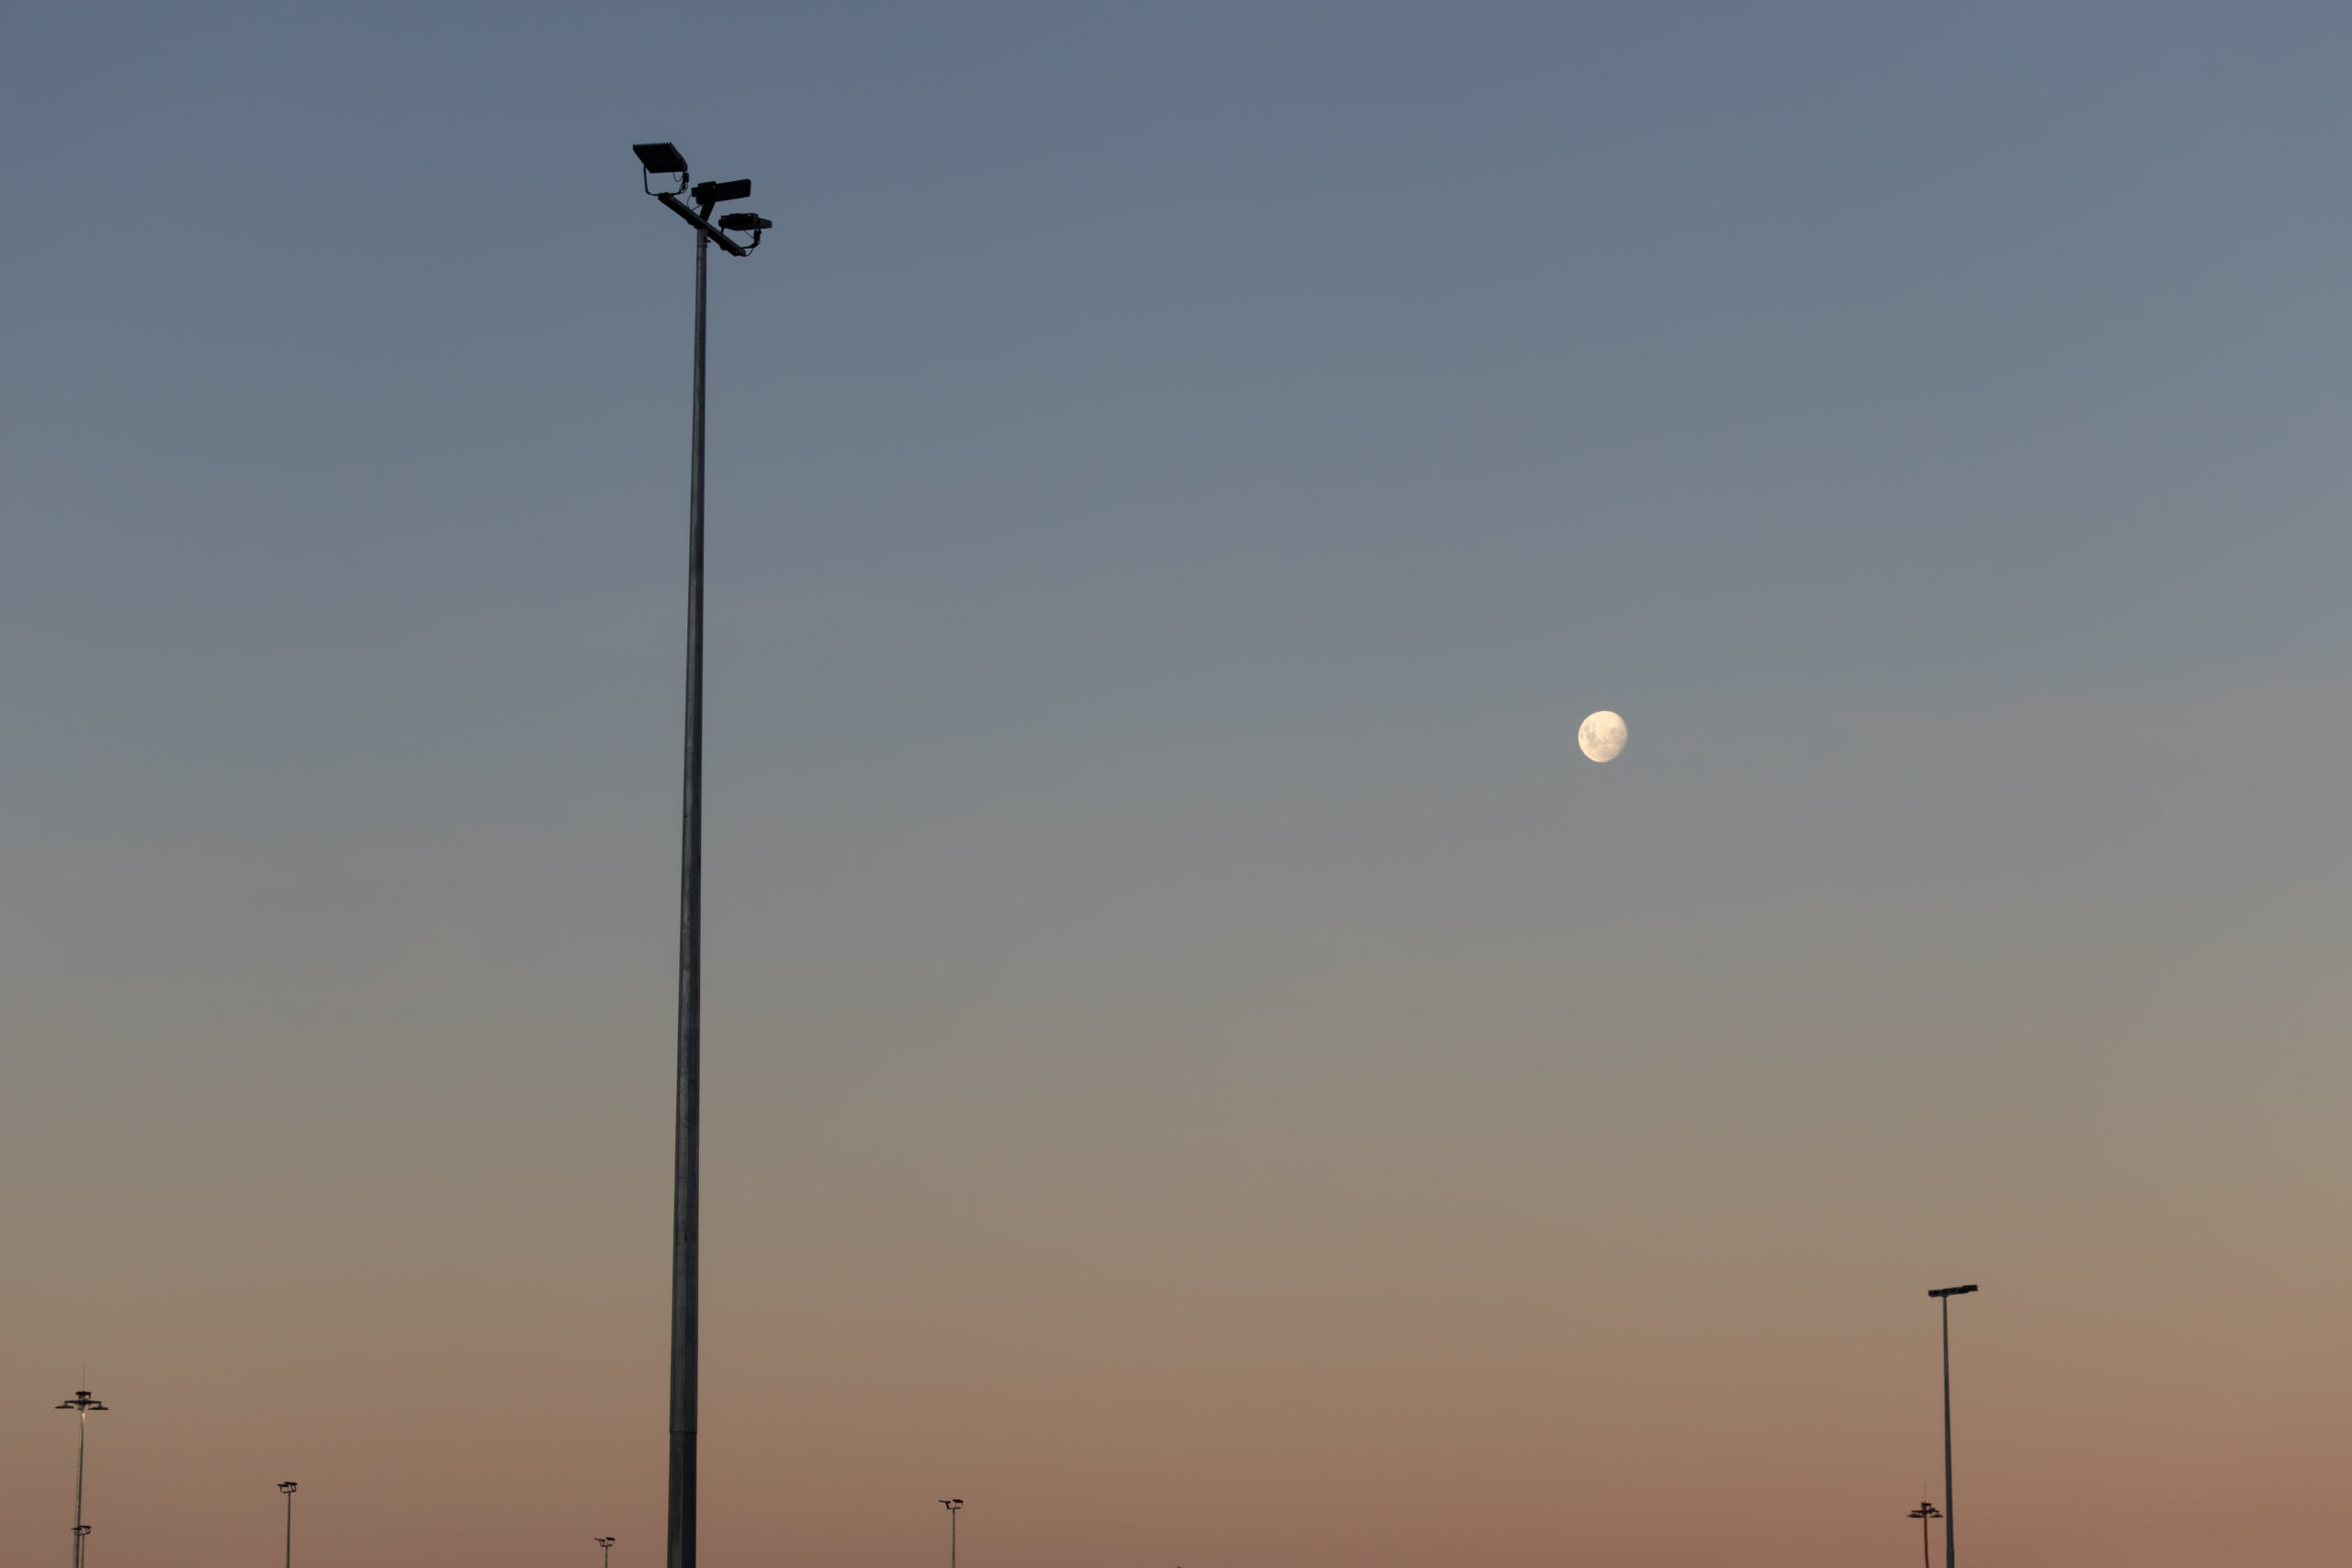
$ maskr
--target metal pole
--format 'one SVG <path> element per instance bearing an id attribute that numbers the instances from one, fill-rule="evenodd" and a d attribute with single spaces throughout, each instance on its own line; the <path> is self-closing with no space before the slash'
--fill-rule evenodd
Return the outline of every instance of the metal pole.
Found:
<path id="1" fill-rule="evenodd" d="M 103 1411 L 108 1407 L 92 1396 L 89 1390 L 76 1390 L 73 1398 L 60 1404 L 56 1408 L 74 1411 L 77 1416 L 77 1449 L 73 1561 L 74 1568 L 85 1568 L 86 1554 L 86 1539 L 93 1528 L 84 1522 L 85 1489 L 86 1464 L 87 1415 L 93 1411 Z"/>
<path id="2" fill-rule="evenodd" d="M 698 1402 L 699 1005 L 699 941 L 701 890 L 705 399 L 708 234 L 706 230 L 712 205 L 703 204 L 696 243 L 689 539 L 688 630 L 684 764 L 679 966 L 676 1122 L 667 1568 L 695 1568 Z"/>
<path id="3" fill-rule="evenodd" d="M 291 1524 L 291 1510 L 294 1493 L 290 1490 L 286 1492 L 286 1512 L 285 1559 L 286 1568 L 290 1568 Z"/>
<path id="4" fill-rule="evenodd" d="M 1956 1530 L 1953 1504 L 1949 1315 L 1950 1296 L 1940 1297 L 1942 1330 L 1944 1458 L 1946 1486 L 1945 1519 L 1947 1529 L 1947 1546 L 1944 1568 L 1956 1568 Z"/>
<path id="5" fill-rule="evenodd" d="M 78 1412 L 79 1435 L 77 1440 L 76 1484 L 73 1557 L 74 1568 L 83 1568 L 86 1530 L 83 1522 L 84 1500 L 84 1484 L 86 1448 L 86 1408 Z M 81 1397 L 87 1398 L 85 1391 Z"/>
<path id="6" fill-rule="evenodd" d="M 951 1508 L 951 1568 L 956 1568 L 956 1557 L 957 1516 L 960 1510 Z"/>

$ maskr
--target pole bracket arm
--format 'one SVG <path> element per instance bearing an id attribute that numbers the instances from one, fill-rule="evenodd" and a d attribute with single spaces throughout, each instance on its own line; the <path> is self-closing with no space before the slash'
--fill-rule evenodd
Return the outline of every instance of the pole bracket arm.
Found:
<path id="1" fill-rule="evenodd" d="M 672 193 L 655 193 L 658 200 L 670 209 L 701 233 L 730 254 L 741 257 L 748 254 L 748 250 L 707 221 L 707 209 L 701 214 L 696 213 Z"/>

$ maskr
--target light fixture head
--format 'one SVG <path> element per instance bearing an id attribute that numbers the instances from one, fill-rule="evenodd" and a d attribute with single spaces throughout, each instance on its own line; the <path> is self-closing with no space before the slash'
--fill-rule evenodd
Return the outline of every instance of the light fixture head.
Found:
<path id="1" fill-rule="evenodd" d="M 277 1488 L 281 1493 L 289 1496 L 295 1494 L 298 1488 L 298 1483 L 289 1481 L 277 1483 Z"/>
<path id="2" fill-rule="evenodd" d="M 724 182 L 705 182 L 693 187 L 691 194 L 696 204 L 707 207 L 725 202 L 748 198 L 752 192 L 752 182 L 746 178 Z"/>
<path id="3" fill-rule="evenodd" d="M 1928 1294 L 1930 1298 L 1948 1298 L 1955 1295 L 1976 1292 L 1980 1288 L 1974 1284 L 1929 1291 Z"/>
<path id="4" fill-rule="evenodd" d="M 688 178 L 688 164 L 674 144 L 668 142 L 633 144 L 633 151 L 642 164 L 641 183 L 648 194 L 652 194 L 650 179 L 658 175 L 665 177 L 675 176 L 676 184 L 671 194 L 684 191 Z"/>
<path id="5" fill-rule="evenodd" d="M 757 248 L 764 231 L 774 227 L 772 221 L 753 213 L 735 213 L 723 216 L 718 220 L 718 226 L 721 231 L 749 234 L 750 240 L 746 250 Z"/>

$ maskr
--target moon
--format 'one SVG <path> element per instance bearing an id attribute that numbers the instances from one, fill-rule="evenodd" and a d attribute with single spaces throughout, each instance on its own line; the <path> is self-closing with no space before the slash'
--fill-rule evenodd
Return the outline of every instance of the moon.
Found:
<path id="1" fill-rule="evenodd" d="M 1585 756 L 1598 762 L 1606 762 L 1619 756 L 1626 743 L 1628 733 L 1624 720 L 1613 711 L 1603 710 L 1592 714 L 1584 719 L 1577 733 L 1577 742 Z"/>

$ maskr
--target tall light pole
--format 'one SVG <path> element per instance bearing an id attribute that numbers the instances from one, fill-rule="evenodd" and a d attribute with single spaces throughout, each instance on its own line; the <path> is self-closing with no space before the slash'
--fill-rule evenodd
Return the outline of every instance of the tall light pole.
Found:
<path id="1" fill-rule="evenodd" d="M 277 1488 L 286 1498 L 285 1555 L 286 1568 L 290 1568 L 291 1522 L 292 1501 L 298 1488 L 297 1482 L 288 1481 L 278 1483 Z"/>
<path id="2" fill-rule="evenodd" d="M 695 1568 L 698 1406 L 698 1265 L 700 1045 L 699 1032 L 702 797 L 705 405 L 708 249 L 715 243 L 730 256 L 746 256 L 772 223 L 752 213 L 731 213 L 711 223 L 714 207 L 750 197 L 751 181 L 707 182 L 689 189 L 687 162 L 672 142 L 634 145 L 643 170 L 641 185 L 696 231 L 688 558 L 687 646 L 682 834 L 667 1546 L 667 1568 Z M 674 189 L 651 192 L 650 178 L 675 178 Z M 749 234 L 750 245 L 737 243 L 736 234 Z M 690 194 L 694 208 L 678 198 Z"/>
<path id="3" fill-rule="evenodd" d="M 1922 1529 L 1923 1568 L 1931 1568 L 1929 1557 L 1929 1520 L 1943 1517 L 1931 1501 L 1923 1500 L 1919 1506 L 1905 1517 L 1920 1520 Z"/>
<path id="4" fill-rule="evenodd" d="M 1947 1540 L 1944 1568 L 1956 1568 L 1956 1535 L 1953 1503 L 1949 1305 L 1951 1297 L 1978 1292 L 1977 1284 L 1930 1290 L 1929 1298 L 1939 1300 L 1941 1313 L 1944 1459 L 1946 1487 L 1944 1508 Z"/>
<path id="5" fill-rule="evenodd" d="M 949 1513 L 951 1521 L 951 1568 L 956 1568 L 956 1529 L 957 1516 L 964 1506 L 964 1500 L 956 1498 L 940 1500 Z"/>
<path id="6" fill-rule="evenodd" d="M 593 1538 L 603 1551 L 604 1568 L 609 1568 L 609 1554 L 616 1538 L 605 1537 Z"/>
<path id="7" fill-rule="evenodd" d="M 85 1539 L 92 1528 L 83 1522 L 86 1444 L 86 1419 L 88 1414 L 108 1408 L 94 1397 L 88 1390 L 81 1390 L 55 1408 L 76 1412 L 78 1428 L 74 1520 L 73 1530 L 73 1568 L 83 1568 Z"/>

